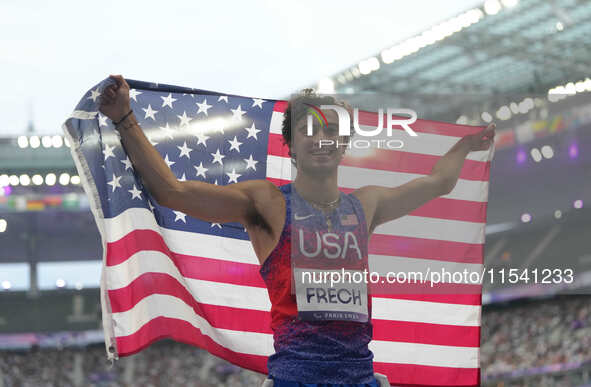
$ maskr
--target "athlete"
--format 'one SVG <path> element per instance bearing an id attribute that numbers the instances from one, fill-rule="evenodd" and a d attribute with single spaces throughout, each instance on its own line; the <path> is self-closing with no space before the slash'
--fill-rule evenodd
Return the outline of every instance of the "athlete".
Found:
<path id="1" fill-rule="evenodd" d="M 436 163 L 430 174 L 393 188 L 372 185 L 360 188 L 349 194 L 340 193 L 337 184 L 338 168 L 346 147 L 320 145 L 348 141 L 338 135 L 338 115 L 333 110 L 325 112 L 326 125 L 315 124 L 311 136 L 307 132 L 307 114 L 309 106 L 335 104 L 351 109 L 348 105 L 333 98 L 306 93 L 290 99 L 283 124 L 283 137 L 298 173 L 293 183 L 278 187 L 266 180 L 252 180 L 221 186 L 198 181 L 179 181 L 144 134 L 130 107 L 129 86 L 121 75 L 110 75 L 116 83 L 106 87 L 101 96 L 100 111 L 115 123 L 125 149 L 146 187 L 159 204 L 205 221 L 219 223 L 240 222 L 247 230 L 255 253 L 261 265 L 260 273 L 267 286 L 272 306 L 271 311 L 275 353 L 268 358 L 269 378 L 263 386 L 287 387 L 328 386 L 387 386 L 387 380 L 378 382 L 373 369 L 373 355 L 367 346 L 372 338 L 371 313 L 371 298 L 367 294 L 367 286 L 331 285 L 327 284 L 307 286 L 293 274 L 306 270 L 319 273 L 340 267 L 352 273 L 367 268 L 367 247 L 371 234 L 377 226 L 405 215 L 432 199 L 449 193 L 455 185 L 468 152 L 488 149 L 494 139 L 495 125 L 491 125 L 477 134 L 464 136 Z"/>

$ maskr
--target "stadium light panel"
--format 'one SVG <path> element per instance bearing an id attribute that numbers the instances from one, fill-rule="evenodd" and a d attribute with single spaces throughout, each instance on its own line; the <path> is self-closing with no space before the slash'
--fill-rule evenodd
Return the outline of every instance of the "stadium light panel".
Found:
<path id="1" fill-rule="evenodd" d="M 19 147 L 22 148 L 27 148 L 29 144 L 28 142 L 28 138 L 25 136 L 19 136 L 17 142 Z"/>

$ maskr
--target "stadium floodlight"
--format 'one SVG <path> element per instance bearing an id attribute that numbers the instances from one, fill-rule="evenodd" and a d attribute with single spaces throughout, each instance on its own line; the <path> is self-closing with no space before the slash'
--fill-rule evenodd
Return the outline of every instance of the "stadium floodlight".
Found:
<path id="1" fill-rule="evenodd" d="M 75 185 L 79 185 L 80 183 L 80 177 L 77 175 L 73 175 L 70 180 L 71 184 Z"/>
<path id="2" fill-rule="evenodd" d="M 82 290 L 83 288 L 83 284 L 80 282 L 76 282 L 75 287 L 78 290 Z"/>
<path id="3" fill-rule="evenodd" d="M 12 286 L 11 282 L 7 280 L 3 280 L 1 284 L 2 284 L 2 288 L 5 290 L 9 290 Z"/>
<path id="4" fill-rule="evenodd" d="M 9 178 L 9 182 L 11 186 L 18 186 L 19 184 L 19 177 L 15 175 L 11 175 Z"/>
<path id="5" fill-rule="evenodd" d="M 64 186 L 69 184 L 70 179 L 70 175 L 67 173 L 62 173 L 59 177 L 59 183 Z"/>
<path id="6" fill-rule="evenodd" d="M 484 4 L 484 8 L 485 12 L 489 15 L 494 15 L 498 13 L 501 9 L 501 5 L 498 0 L 486 0 Z"/>
<path id="7" fill-rule="evenodd" d="M 66 285 L 66 281 L 60 278 L 56 280 L 56 287 L 61 288 L 65 287 Z"/>
<path id="8" fill-rule="evenodd" d="M 548 159 L 550 159 L 553 157 L 554 153 L 552 147 L 548 145 L 544 145 L 541 149 L 541 152 L 544 157 Z"/>
<path id="9" fill-rule="evenodd" d="M 535 162 L 539 162 L 542 160 L 542 156 L 540 151 L 536 148 L 532 148 L 530 152 L 532 158 Z"/>
<path id="10" fill-rule="evenodd" d="M 358 66 L 359 72 L 362 74 L 366 75 L 374 71 L 378 70 L 380 66 L 379 61 L 376 57 L 372 57 L 367 59 L 360 62 Z"/>
<path id="11" fill-rule="evenodd" d="M 37 174 L 33 176 L 31 180 L 32 180 L 33 184 L 38 186 L 39 185 L 43 184 L 43 177 L 41 175 Z"/>
<path id="12" fill-rule="evenodd" d="M 30 183 L 31 182 L 30 177 L 26 174 L 21 174 L 19 178 L 20 184 L 23 186 L 28 186 Z"/>
<path id="13" fill-rule="evenodd" d="M 558 21 L 555 26 L 557 31 L 563 31 L 564 27 L 563 23 L 559 21 Z"/>
<path id="14" fill-rule="evenodd" d="M 483 112 L 481 115 L 482 120 L 488 123 L 490 123 L 491 122 L 493 117 L 487 112 Z"/>
<path id="15" fill-rule="evenodd" d="M 573 201 L 573 207 L 577 209 L 581 209 L 583 206 L 583 201 L 580 199 Z"/>
<path id="16" fill-rule="evenodd" d="M 525 213 L 521 215 L 521 220 L 523 223 L 527 223 L 531 221 L 532 217 L 531 214 L 527 213 Z"/>
<path id="17" fill-rule="evenodd" d="M 64 144 L 66 147 L 70 147 L 70 143 L 67 137 L 64 137 Z"/>
<path id="18" fill-rule="evenodd" d="M 560 219 L 562 216 L 562 212 L 560 210 L 556 210 L 554 213 L 554 217 L 557 219 Z"/>
<path id="19" fill-rule="evenodd" d="M 62 136 L 58 135 L 54 135 L 52 138 L 52 143 L 53 147 L 58 148 L 62 147 L 63 143 L 63 139 Z"/>
<path id="20" fill-rule="evenodd" d="M 512 102 L 511 103 L 509 106 L 513 114 L 518 114 L 519 112 L 519 108 L 517 104 L 518 103 Z"/>
<path id="21" fill-rule="evenodd" d="M 9 180 L 9 176 L 5 174 L 1 175 L 0 176 L 0 187 L 7 186 L 10 184 Z"/>
<path id="22" fill-rule="evenodd" d="M 41 142 L 44 148 L 50 148 L 52 145 L 52 140 L 51 136 L 43 136 L 41 140 Z"/>
<path id="23" fill-rule="evenodd" d="M 0 232 L 5 232 L 7 228 L 7 221 L 4 219 L 0 219 Z"/>
<path id="24" fill-rule="evenodd" d="M 477 22 L 484 17 L 484 13 L 479 8 L 474 8 L 434 26 L 429 29 L 424 31 L 419 35 L 412 37 L 396 45 L 382 51 L 380 55 L 383 63 L 389 64 L 404 57 L 416 52 L 422 48 L 444 39 Z"/>
<path id="25" fill-rule="evenodd" d="M 19 136 L 17 142 L 19 147 L 22 148 L 27 148 L 28 146 L 29 145 L 27 136 Z"/>
<path id="26" fill-rule="evenodd" d="M 45 184 L 49 186 L 51 186 L 55 185 L 56 181 L 56 176 L 54 173 L 50 173 L 45 176 Z"/>
<path id="27" fill-rule="evenodd" d="M 335 87 L 334 82 L 332 79 L 328 78 L 324 78 L 318 82 L 317 88 L 319 93 L 326 94 L 333 94 L 335 91 Z"/>
<path id="28" fill-rule="evenodd" d="M 511 112 L 508 106 L 503 106 L 496 112 L 496 116 L 500 119 L 502 120 L 506 120 L 510 119 L 511 115 Z"/>
<path id="29" fill-rule="evenodd" d="M 40 140 L 38 136 L 34 135 L 29 138 L 29 143 L 32 149 L 33 148 L 38 148 L 41 144 Z"/>

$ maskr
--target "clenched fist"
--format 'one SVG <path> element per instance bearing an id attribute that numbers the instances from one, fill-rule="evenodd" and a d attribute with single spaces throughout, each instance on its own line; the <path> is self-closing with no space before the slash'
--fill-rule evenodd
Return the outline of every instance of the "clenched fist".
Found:
<path id="1" fill-rule="evenodd" d="M 121 75 L 110 75 L 110 78 L 114 80 L 117 84 L 107 86 L 103 91 L 100 97 L 100 102 L 99 111 L 115 122 L 118 122 L 131 110 L 129 92 L 130 88 L 128 84 Z"/>

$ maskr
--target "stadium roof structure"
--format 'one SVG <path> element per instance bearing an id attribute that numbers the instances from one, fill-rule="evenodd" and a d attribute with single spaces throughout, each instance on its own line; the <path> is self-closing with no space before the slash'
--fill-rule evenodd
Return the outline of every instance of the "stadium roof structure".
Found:
<path id="1" fill-rule="evenodd" d="M 584 0 L 488 0 L 481 6 L 468 10 L 421 33 L 384 49 L 380 53 L 319 82 L 317 91 L 352 94 L 352 103 L 359 93 L 377 93 L 403 95 L 406 103 L 411 100 L 412 108 L 420 112 L 419 116 L 448 121 L 456 121 L 461 114 L 472 113 L 471 124 L 477 124 L 483 109 L 508 102 L 508 95 L 548 95 L 549 90 L 563 84 L 580 81 L 591 74 L 591 2 Z M 429 95 L 457 95 L 457 98 L 432 100 Z"/>

